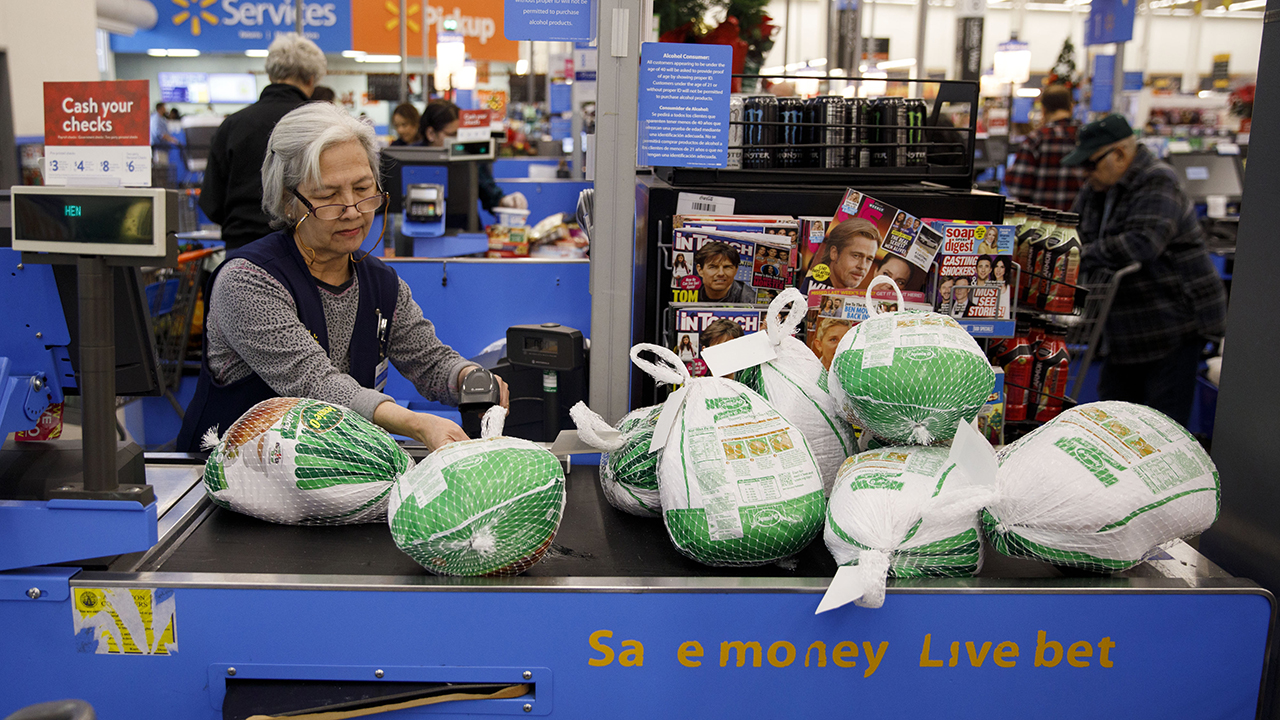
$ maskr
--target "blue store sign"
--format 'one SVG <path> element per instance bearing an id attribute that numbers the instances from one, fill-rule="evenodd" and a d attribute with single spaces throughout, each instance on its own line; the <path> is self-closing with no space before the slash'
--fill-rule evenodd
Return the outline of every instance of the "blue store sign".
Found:
<path id="1" fill-rule="evenodd" d="M 1090 12 L 1085 29 L 1085 45 L 1091 45 L 1132 41 L 1137 0 L 1094 0 L 1090 7 Z"/>
<path id="2" fill-rule="evenodd" d="M 132 36 L 112 35 L 112 49 L 117 52 L 144 52 L 153 48 L 195 49 L 205 53 L 224 52 L 240 52 L 251 49 L 265 49 L 278 34 L 292 32 L 295 27 L 295 9 L 293 0 L 275 0 L 271 2 L 254 2 L 250 0 L 151 0 L 158 13 L 158 21 L 154 29 L 138 32 Z M 306 1 L 303 6 L 304 33 L 326 53 L 337 53 L 350 49 L 352 44 L 351 5 L 349 0 L 325 1 Z"/>

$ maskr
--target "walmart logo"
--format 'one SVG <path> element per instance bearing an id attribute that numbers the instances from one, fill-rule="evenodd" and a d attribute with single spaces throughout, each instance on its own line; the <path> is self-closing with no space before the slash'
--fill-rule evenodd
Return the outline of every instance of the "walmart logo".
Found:
<path id="1" fill-rule="evenodd" d="M 190 19 L 190 28 L 192 36 L 200 36 L 201 30 L 201 19 L 210 25 L 217 25 L 219 21 L 216 16 L 204 10 L 219 0 L 170 0 L 176 5 L 183 9 L 172 17 L 173 25 L 181 25 Z"/>
<path id="2" fill-rule="evenodd" d="M 385 22 L 385 27 L 387 31 L 395 30 L 399 25 L 400 20 L 398 4 L 387 0 L 384 5 L 385 9 L 391 14 L 391 18 Z M 420 12 L 420 5 L 410 5 L 406 8 L 407 14 L 406 25 L 408 30 L 415 33 L 420 32 L 421 28 L 419 22 L 413 17 Z"/>

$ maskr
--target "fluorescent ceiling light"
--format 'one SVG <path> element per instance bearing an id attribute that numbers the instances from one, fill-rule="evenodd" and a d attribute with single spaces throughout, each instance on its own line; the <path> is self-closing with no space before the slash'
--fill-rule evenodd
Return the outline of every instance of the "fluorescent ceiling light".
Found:
<path id="1" fill-rule="evenodd" d="M 1266 0 L 1247 0 L 1246 2 L 1234 3 L 1230 6 L 1229 11 L 1248 10 L 1266 7 Z"/>
<path id="2" fill-rule="evenodd" d="M 200 51 L 195 49 L 168 49 L 167 52 L 168 57 L 196 57 L 200 55 Z"/>
<path id="3" fill-rule="evenodd" d="M 1041 90 L 1037 88 L 1019 88 L 1016 93 L 1018 97 L 1031 98 L 1039 97 L 1041 94 Z"/>
<path id="4" fill-rule="evenodd" d="M 341 53 L 342 56 L 348 58 L 357 58 L 365 56 L 367 53 L 363 51 L 347 50 Z"/>
<path id="5" fill-rule="evenodd" d="M 916 58 L 909 58 L 897 60 L 877 63 L 877 69 L 884 70 L 898 69 L 912 67 L 916 65 Z"/>
<path id="6" fill-rule="evenodd" d="M 519 59 L 516 63 L 516 70 L 515 68 L 516 75 L 522 76 L 528 74 L 530 63 L 528 59 Z"/>
<path id="7" fill-rule="evenodd" d="M 354 58 L 356 62 L 369 63 L 399 63 L 402 58 L 398 55 L 369 55 L 365 55 Z"/>
<path id="8" fill-rule="evenodd" d="M 262 49 L 253 49 L 244 51 L 247 57 L 252 57 L 256 58 L 261 57 L 268 57 L 268 50 Z"/>
<path id="9" fill-rule="evenodd" d="M 792 63 L 785 65 L 785 72 L 793 72 L 807 67 L 807 62 L 799 62 L 797 63 Z"/>
<path id="10" fill-rule="evenodd" d="M 809 67 L 822 67 L 828 65 L 828 58 L 818 58 L 817 59 L 809 60 L 807 63 Z"/>
<path id="11" fill-rule="evenodd" d="M 769 67 L 765 67 L 760 69 L 759 73 L 761 76 L 780 75 L 784 74 L 787 69 L 783 66 L 771 66 Z"/>
<path id="12" fill-rule="evenodd" d="M 167 51 L 164 49 L 157 49 L 153 48 L 147 50 L 147 55 L 154 57 L 163 57 L 167 56 Z"/>

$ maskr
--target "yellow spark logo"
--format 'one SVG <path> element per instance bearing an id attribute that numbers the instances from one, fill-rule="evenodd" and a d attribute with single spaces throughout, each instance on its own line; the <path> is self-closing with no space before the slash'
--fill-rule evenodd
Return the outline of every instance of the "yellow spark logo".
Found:
<path id="1" fill-rule="evenodd" d="M 398 3 L 388 0 L 383 4 L 391 15 L 391 19 L 386 21 L 385 26 L 387 31 L 395 30 L 399 25 L 400 20 Z M 406 23 L 408 30 L 418 33 L 421 29 L 420 23 L 413 17 L 420 11 L 421 6 L 416 4 L 407 6 L 407 18 Z"/>
<path id="2" fill-rule="evenodd" d="M 174 25 L 180 25 L 190 19 L 191 23 L 191 34 L 198 37 L 201 33 L 201 19 L 211 25 L 216 25 L 220 22 L 216 16 L 204 10 L 218 1 L 216 0 L 170 0 L 176 5 L 184 9 L 171 18 Z"/>

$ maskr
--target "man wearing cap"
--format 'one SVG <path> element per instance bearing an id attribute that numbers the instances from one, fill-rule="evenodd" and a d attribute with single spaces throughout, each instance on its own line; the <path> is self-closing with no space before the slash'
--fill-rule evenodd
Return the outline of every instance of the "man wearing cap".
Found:
<path id="1" fill-rule="evenodd" d="M 1071 210 L 1079 215 L 1078 233 L 1084 245 L 1081 270 L 1119 269 L 1136 262 L 1141 267 L 1121 282 L 1103 328 L 1110 351 L 1100 377 L 1099 394 L 1102 399 L 1136 402 L 1158 409 L 1185 426 L 1189 423 L 1196 373 L 1206 341 L 1225 333 L 1226 297 L 1224 286 L 1209 258 L 1202 230 L 1176 173 L 1138 142 L 1124 116 L 1113 114 L 1085 126 L 1079 133 L 1079 147 L 1062 159 L 1064 165 L 1082 167 L 1087 180 Z"/>

